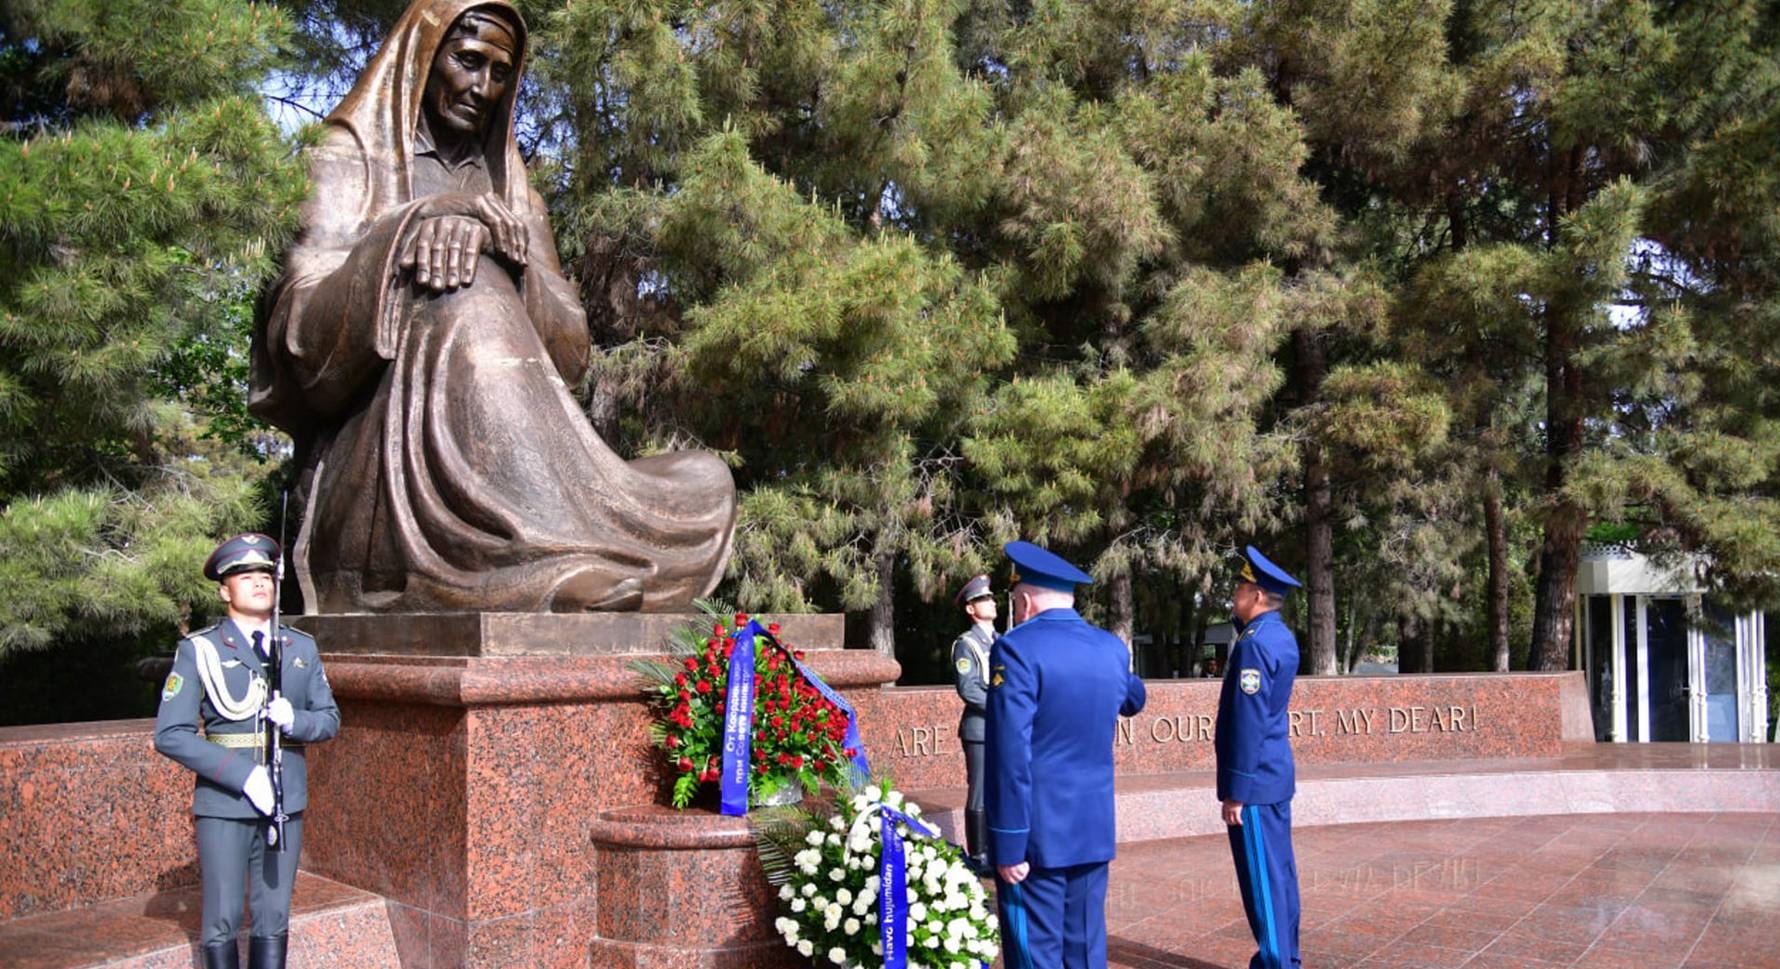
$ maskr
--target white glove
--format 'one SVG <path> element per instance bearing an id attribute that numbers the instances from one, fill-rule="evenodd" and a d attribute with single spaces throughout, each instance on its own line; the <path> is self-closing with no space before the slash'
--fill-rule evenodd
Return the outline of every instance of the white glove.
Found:
<path id="1" fill-rule="evenodd" d="M 249 800 L 257 811 L 269 816 L 273 808 L 273 791 L 270 779 L 265 767 L 256 765 L 251 771 L 249 776 L 242 786 L 242 792 Z"/>
<path id="2" fill-rule="evenodd" d="M 294 712 L 291 704 L 286 697 L 279 697 L 270 702 L 266 709 L 266 718 L 287 733 L 294 721 Z"/>

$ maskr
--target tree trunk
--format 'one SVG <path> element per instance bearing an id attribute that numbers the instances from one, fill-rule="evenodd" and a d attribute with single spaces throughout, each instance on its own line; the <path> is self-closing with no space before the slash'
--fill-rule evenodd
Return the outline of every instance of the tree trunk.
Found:
<path id="1" fill-rule="evenodd" d="M 1176 640 L 1171 663 L 1171 675 L 1181 677 L 1195 677 L 1200 673 L 1197 644 L 1193 637 L 1200 608 L 1197 597 L 1189 593 L 1184 598 L 1180 619 L 1175 628 Z"/>
<path id="2" fill-rule="evenodd" d="M 889 657 L 895 658 L 894 609 L 894 578 L 896 557 L 894 553 L 880 553 L 876 560 L 878 579 L 877 597 L 870 609 L 867 640 L 871 648 Z"/>
<path id="3" fill-rule="evenodd" d="M 1132 579 L 1128 571 L 1114 576 L 1108 582 L 1109 601 L 1108 606 L 1108 628 L 1131 648 L 1134 622 L 1134 613 Z"/>
<path id="4" fill-rule="evenodd" d="M 1368 610 L 1362 623 L 1357 637 L 1350 637 L 1347 653 L 1344 660 L 1344 672 L 1352 673 L 1357 664 L 1359 657 L 1375 638 L 1378 624 L 1378 615 L 1376 611 Z"/>
<path id="5" fill-rule="evenodd" d="M 1583 442 L 1582 370 L 1575 359 L 1580 336 L 1571 313 L 1564 307 L 1547 304 L 1545 309 L 1546 373 L 1546 500 L 1551 503 L 1545 517 L 1528 669 L 1543 671 L 1568 669 L 1574 614 L 1574 583 L 1587 516 L 1584 508 L 1562 497 L 1571 463 L 1581 454 Z M 1576 205 L 1581 161 L 1580 147 L 1570 151 L 1562 191 L 1553 190 L 1548 201 L 1548 235 L 1555 242 L 1563 218 Z"/>
<path id="6" fill-rule="evenodd" d="M 1580 547 L 1586 524 L 1586 513 L 1572 502 L 1562 501 L 1547 514 L 1539 565 L 1531 646 L 1528 668 L 1537 672 L 1568 669 L 1574 617 L 1574 583 L 1579 561 Z"/>
<path id="7" fill-rule="evenodd" d="M 1493 658 L 1493 669 L 1497 672 L 1506 672 L 1510 669 L 1509 624 L 1509 588 L 1506 532 L 1499 470 L 1491 466 L 1488 472 L 1484 490 L 1484 509 L 1488 542 L 1489 632 Z"/>
<path id="8" fill-rule="evenodd" d="M 603 441 L 610 443 L 619 442 L 620 396 L 618 389 L 620 378 L 615 375 L 600 373 L 590 381 L 588 405 L 585 412 L 595 431 Z"/>
<path id="9" fill-rule="evenodd" d="M 1580 369 L 1573 359 L 1578 336 L 1564 313 L 1547 310 L 1547 464 L 1545 486 L 1549 508 L 1545 516 L 1529 660 L 1530 670 L 1547 671 L 1568 669 L 1574 612 L 1574 584 L 1587 515 L 1585 509 L 1562 496 L 1571 463 L 1580 455 L 1583 437 Z"/>
<path id="10" fill-rule="evenodd" d="M 1203 661 L 1199 658 L 1205 640 L 1207 628 L 1210 623 L 1213 612 L 1210 602 L 1206 602 L 1198 610 L 1192 628 L 1189 648 L 1194 659 L 1194 668 L 1203 671 Z"/>
<path id="11" fill-rule="evenodd" d="M 1338 658 L 1338 672 L 1344 675 L 1351 673 L 1354 666 L 1358 640 L 1357 617 L 1357 597 L 1349 595 L 1348 600 L 1348 614 L 1344 627 L 1346 641 Z"/>
<path id="12" fill-rule="evenodd" d="M 1420 674 L 1433 672 L 1431 630 L 1420 618 L 1412 615 L 1398 615 L 1398 664 L 1399 674 Z"/>
<path id="13" fill-rule="evenodd" d="M 1308 587 L 1308 673 L 1315 675 L 1333 675 L 1336 671 L 1336 630 L 1333 574 L 1332 495 L 1329 476 L 1322 449 L 1314 440 L 1307 440 L 1303 447 L 1307 552 L 1306 576 Z M 1325 367 L 1323 351 L 1317 335 L 1301 327 L 1295 334 L 1298 392 L 1303 400 L 1313 400 L 1319 395 Z"/>

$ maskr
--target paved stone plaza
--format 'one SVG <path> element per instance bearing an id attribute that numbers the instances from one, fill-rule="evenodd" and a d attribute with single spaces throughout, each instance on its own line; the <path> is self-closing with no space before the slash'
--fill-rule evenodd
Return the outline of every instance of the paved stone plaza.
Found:
<path id="1" fill-rule="evenodd" d="M 1303 899 L 1303 965 L 1311 968 L 1420 969 L 1720 969 L 1780 966 L 1780 813 L 1574 815 L 1339 825 L 1300 829 L 1295 837 Z M 1113 866 L 1109 894 L 1109 955 L 1112 966 L 1128 969 L 1242 969 L 1254 949 L 1237 895 L 1226 838 L 1211 836 L 1125 846 Z"/>

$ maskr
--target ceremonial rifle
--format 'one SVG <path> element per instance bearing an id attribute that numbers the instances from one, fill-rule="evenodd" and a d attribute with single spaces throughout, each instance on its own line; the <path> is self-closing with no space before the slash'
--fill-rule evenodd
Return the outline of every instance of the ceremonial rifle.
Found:
<path id="1" fill-rule="evenodd" d="M 273 792 L 273 809 L 268 821 L 266 844 L 268 851 L 283 851 L 285 847 L 285 825 L 289 818 L 284 809 L 283 754 L 281 727 L 265 716 L 264 721 L 267 766 Z M 282 697 L 282 638 L 280 620 L 284 558 L 283 548 L 285 516 L 288 506 L 288 491 L 281 501 L 281 520 L 277 559 L 274 571 L 273 604 L 267 660 L 268 666 L 267 706 Z"/>

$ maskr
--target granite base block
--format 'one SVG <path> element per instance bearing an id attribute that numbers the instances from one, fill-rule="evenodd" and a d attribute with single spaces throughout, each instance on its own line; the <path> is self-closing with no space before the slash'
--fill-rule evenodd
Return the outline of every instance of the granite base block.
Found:
<path id="1" fill-rule="evenodd" d="M 650 841 L 685 815 L 662 808 L 671 786 L 647 737 L 652 716 L 634 662 L 661 654 L 668 630 L 685 616 L 463 616 L 308 617 L 301 623 L 318 637 L 342 715 L 341 735 L 310 752 L 312 800 L 305 861 L 314 871 L 386 896 L 404 969 L 493 969 L 512 966 L 584 969 L 597 951 L 632 952 L 634 959 L 669 958 L 684 966 L 737 957 L 774 938 L 756 915 L 772 903 L 745 827 L 723 829 L 715 842 L 699 833 L 694 849 L 657 852 Z M 897 663 L 876 653 L 840 650 L 840 617 L 785 617 L 786 639 L 807 650 L 807 663 L 849 697 L 874 692 L 899 674 Z M 594 833 L 603 814 L 633 810 L 655 834 L 600 844 Z"/>
<path id="2" fill-rule="evenodd" d="M 327 653 L 419 657 L 553 657 L 628 656 L 662 652 L 674 631 L 689 624 L 702 628 L 710 621 L 700 614 L 676 613 L 470 613 L 451 613 L 310 615 L 291 617 L 288 622 L 314 635 Z M 759 622 L 780 624 L 782 640 L 803 649 L 839 649 L 843 645 L 845 622 L 842 614 L 758 615 Z"/>
<path id="3" fill-rule="evenodd" d="M 0 729 L 0 920 L 53 912 L 79 905 L 148 892 L 177 890 L 198 882 L 189 809 L 193 786 L 190 773 L 152 751 L 152 721 L 133 720 L 103 723 L 80 723 Z"/>

